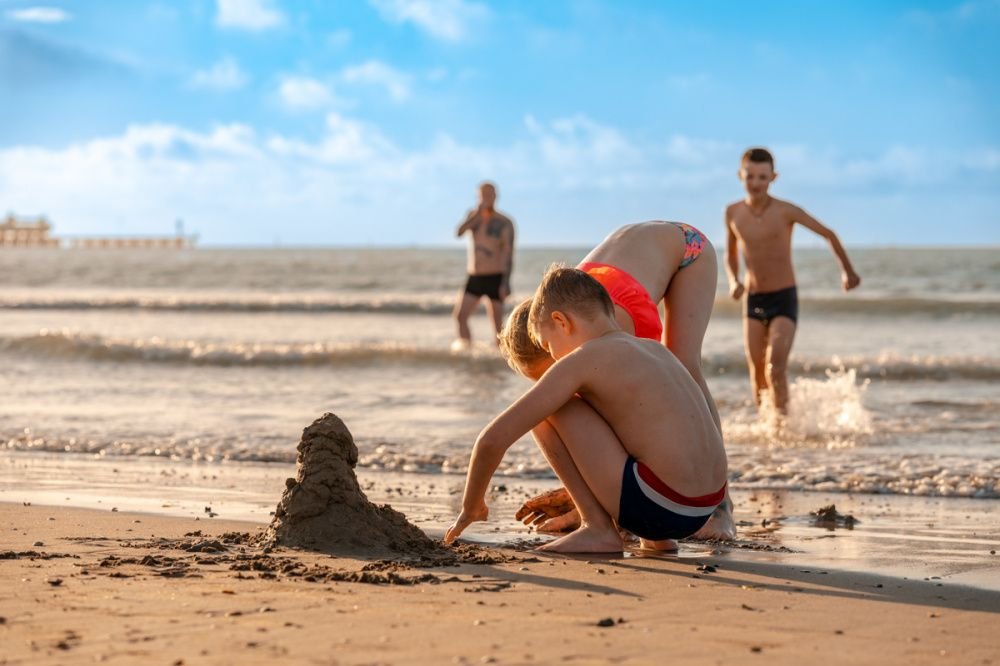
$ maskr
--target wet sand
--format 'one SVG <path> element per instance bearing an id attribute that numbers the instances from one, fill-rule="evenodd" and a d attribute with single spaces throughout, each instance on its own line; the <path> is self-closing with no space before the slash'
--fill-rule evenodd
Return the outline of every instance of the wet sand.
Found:
<path id="1" fill-rule="evenodd" d="M 462 547 L 451 562 L 371 561 L 279 548 L 268 554 L 249 544 L 247 535 L 260 530 L 260 524 L 201 517 L 168 517 L 124 512 L 3 503 L 0 508 L 4 530 L 0 559 L 0 664 L 79 663 L 137 664 L 276 663 L 394 664 L 405 663 L 663 663 L 668 656 L 683 663 L 734 663 L 758 659 L 787 664 L 831 660 L 841 663 L 1000 664 L 1000 646 L 993 631 L 1000 609 L 1000 593 L 958 585 L 728 557 L 723 552 L 683 557 L 562 557 L 512 549 Z"/>
<path id="2" fill-rule="evenodd" d="M 990 554 L 1000 552 L 1000 502 L 988 500 L 735 489 L 736 517 L 740 525 L 740 540 L 721 549 L 714 544 L 684 542 L 678 558 L 700 558 L 714 553 L 726 559 L 794 566 L 801 569 L 824 568 L 979 587 L 1000 592 L 1000 555 Z M 287 478 L 295 475 L 295 465 L 272 463 L 197 463 L 151 458 L 107 458 L 81 455 L 8 452 L 0 462 L 0 502 L 139 512 L 209 521 L 226 519 L 268 524 Z M 358 469 L 362 489 L 374 503 L 389 503 L 431 536 L 440 537 L 458 511 L 464 476 L 405 473 Z M 490 496 L 491 522 L 473 525 L 464 535 L 470 540 L 488 545 L 510 544 L 539 538 L 512 518 L 523 499 L 558 485 L 553 479 L 496 478 Z M 817 525 L 811 513 L 830 504 L 858 520 L 851 530 L 843 526 Z"/>

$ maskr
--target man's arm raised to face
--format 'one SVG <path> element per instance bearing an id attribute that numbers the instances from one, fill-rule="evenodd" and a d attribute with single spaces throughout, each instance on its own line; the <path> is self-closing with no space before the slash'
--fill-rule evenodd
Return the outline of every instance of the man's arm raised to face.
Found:
<path id="1" fill-rule="evenodd" d="M 480 208 L 473 209 L 468 212 L 464 221 L 459 226 L 456 231 L 456 237 L 460 237 L 465 233 L 471 229 L 475 229 L 479 222 L 479 218 Z"/>

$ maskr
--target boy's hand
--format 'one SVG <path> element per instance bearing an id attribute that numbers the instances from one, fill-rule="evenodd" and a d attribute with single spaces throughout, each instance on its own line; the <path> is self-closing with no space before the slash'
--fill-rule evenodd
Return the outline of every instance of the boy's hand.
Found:
<path id="1" fill-rule="evenodd" d="M 445 544 L 450 544 L 461 535 L 461 534 L 471 523 L 479 521 L 484 521 L 488 519 L 488 509 L 484 501 L 481 505 L 471 510 L 464 509 L 455 522 L 447 531 L 443 540 Z"/>
<path id="2" fill-rule="evenodd" d="M 848 273 L 846 272 L 842 274 L 842 283 L 844 291 L 848 291 L 856 287 L 860 284 L 861 280 L 860 276 L 856 272 L 852 271 Z"/>
<path id="3" fill-rule="evenodd" d="M 739 282 L 731 283 L 730 290 L 730 295 L 733 299 L 737 300 L 741 298 L 745 290 L 743 284 Z"/>
<path id="4" fill-rule="evenodd" d="M 565 488 L 558 488 L 541 494 L 524 502 L 515 515 L 515 519 L 521 521 L 526 525 L 536 525 L 540 529 L 552 519 L 571 513 L 575 513 L 575 505 Z M 576 521 L 580 520 L 577 514 Z"/>

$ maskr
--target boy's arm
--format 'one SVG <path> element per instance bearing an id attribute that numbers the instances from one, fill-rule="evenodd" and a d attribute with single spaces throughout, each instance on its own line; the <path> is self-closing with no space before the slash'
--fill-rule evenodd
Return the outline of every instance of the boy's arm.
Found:
<path id="1" fill-rule="evenodd" d="M 744 287 L 739 278 L 739 259 L 738 240 L 734 230 L 730 222 L 730 209 L 728 206 L 724 214 L 724 222 L 727 232 L 726 257 L 726 267 L 730 288 L 730 294 L 733 299 L 739 299 L 742 295 L 744 291 Z"/>
<path id="2" fill-rule="evenodd" d="M 826 239 L 829 243 L 840 264 L 842 271 L 842 285 L 845 291 L 853 289 L 860 284 L 861 278 L 855 271 L 844 248 L 835 232 L 818 221 L 799 207 L 794 207 L 794 221 L 802 225 Z"/>
<path id="3" fill-rule="evenodd" d="M 586 358 L 578 352 L 574 352 L 552 366 L 537 383 L 488 425 L 480 434 L 473 448 L 469 464 L 461 514 L 445 535 L 444 543 L 449 543 L 459 536 L 470 523 L 487 519 L 485 496 L 490 482 L 506 451 L 514 442 L 571 399 L 582 384 L 580 371 Z"/>

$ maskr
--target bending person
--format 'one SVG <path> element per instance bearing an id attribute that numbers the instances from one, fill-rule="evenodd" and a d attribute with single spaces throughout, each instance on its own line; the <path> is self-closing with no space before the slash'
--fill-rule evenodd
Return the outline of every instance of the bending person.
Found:
<path id="1" fill-rule="evenodd" d="M 714 247 L 700 231 L 685 223 L 653 221 L 622 226 L 612 233 L 586 256 L 578 267 L 593 277 L 606 288 L 614 305 L 615 319 L 622 330 L 636 336 L 658 340 L 674 354 L 701 389 L 714 422 L 721 435 L 721 420 L 701 368 L 702 344 L 714 304 L 718 277 L 718 262 Z M 527 331 L 527 311 L 530 301 L 515 308 L 500 337 L 501 350 L 513 368 L 525 376 L 537 380 L 552 363 L 551 357 L 532 343 Z M 562 531 L 575 525 L 579 518 L 575 511 L 559 512 L 573 505 L 563 491 L 544 494 L 525 503 L 516 516 L 526 522 L 539 521 L 539 530 Z M 732 539 L 736 536 L 729 493 L 696 538 Z M 658 305 L 662 300 L 665 317 L 661 320 Z"/>

